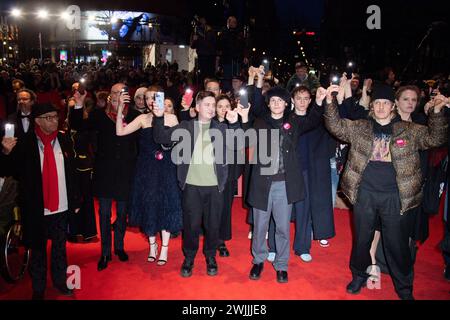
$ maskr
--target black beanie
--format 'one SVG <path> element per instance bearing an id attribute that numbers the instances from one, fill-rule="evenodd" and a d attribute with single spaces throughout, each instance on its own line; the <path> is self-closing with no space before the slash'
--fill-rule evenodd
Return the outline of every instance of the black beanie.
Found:
<path id="1" fill-rule="evenodd" d="M 277 86 L 272 88 L 267 91 L 267 102 L 269 102 L 271 98 L 275 96 L 280 98 L 286 102 L 286 103 L 290 104 L 291 100 L 291 97 L 288 91 L 285 89 L 281 87 Z"/>
<path id="2" fill-rule="evenodd" d="M 394 91 L 390 86 L 382 84 L 374 86 L 372 94 L 372 101 L 374 101 L 378 99 L 384 99 L 392 101 L 394 104 L 395 100 L 395 95 Z"/>

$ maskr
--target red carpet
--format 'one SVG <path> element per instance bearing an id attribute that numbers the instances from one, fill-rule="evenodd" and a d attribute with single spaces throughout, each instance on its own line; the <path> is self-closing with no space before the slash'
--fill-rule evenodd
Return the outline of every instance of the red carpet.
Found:
<path id="1" fill-rule="evenodd" d="M 267 262 L 260 281 L 249 280 L 248 275 L 251 265 L 250 240 L 247 239 L 248 229 L 245 212 L 241 207 L 241 202 L 239 197 L 235 202 L 233 214 L 233 240 L 227 243 L 232 256 L 226 258 L 218 258 L 219 274 L 213 278 L 207 275 L 203 255 L 199 252 L 196 259 L 193 276 L 186 279 L 179 276 L 179 270 L 183 260 L 180 237 L 171 240 L 169 252 L 169 260 L 166 266 L 160 266 L 146 261 L 148 253 L 148 241 L 135 229 L 128 228 L 125 240 L 125 247 L 130 257 L 130 262 L 122 263 L 115 256 L 105 271 L 98 272 L 96 267 L 100 252 L 100 242 L 84 244 L 67 244 L 69 264 L 77 264 L 81 269 L 81 290 L 76 290 L 74 299 L 177 299 L 234 299 L 238 300 L 267 299 L 273 300 L 322 299 L 344 300 L 353 299 L 397 299 L 390 277 L 382 274 L 380 290 L 363 289 L 358 296 L 346 294 L 345 286 L 352 278 L 348 267 L 351 245 L 350 218 L 348 211 L 335 210 L 336 237 L 330 241 L 331 245 L 327 248 L 320 247 L 317 242 L 313 243 L 312 251 L 313 261 L 307 264 L 291 253 L 289 268 L 289 282 L 285 284 L 277 284 L 274 268 Z M 430 237 L 424 245 L 419 248 L 415 270 L 414 294 L 416 299 L 450 300 L 450 283 L 443 278 L 443 261 L 438 245 L 443 235 L 442 216 L 433 216 L 430 221 Z M 0 300 L 13 299 L 29 299 L 31 295 L 31 281 L 28 273 L 23 280 L 15 285 L 6 284 L 0 279 Z M 49 299 L 64 299 L 52 288 L 49 275 L 46 296 Z"/>

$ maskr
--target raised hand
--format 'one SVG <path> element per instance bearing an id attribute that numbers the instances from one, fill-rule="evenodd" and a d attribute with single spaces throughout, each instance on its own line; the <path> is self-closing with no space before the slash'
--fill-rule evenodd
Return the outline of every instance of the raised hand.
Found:
<path id="1" fill-rule="evenodd" d="M 253 79 L 256 77 L 257 73 L 257 68 L 256 68 L 252 66 L 250 66 L 248 70 L 249 80 L 250 78 Z"/>
<path id="2" fill-rule="evenodd" d="M 327 89 L 326 100 L 327 104 L 331 104 L 333 100 L 333 96 L 340 91 L 339 90 L 339 86 L 337 85 L 330 85 Z"/>
<path id="3" fill-rule="evenodd" d="M 236 110 L 228 110 L 225 117 L 227 121 L 231 124 L 233 124 L 237 122 L 238 120 L 238 114 Z"/>
<path id="4" fill-rule="evenodd" d="M 84 93 L 82 96 L 78 90 L 77 89 L 73 95 L 74 100 L 75 98 L 75 105 L 78 106 L 83 106 L 84 104 L 85 99 L 87 95 L 87 91 L 84 91 Z"/>
<path id="5" fill-rule="evenodd" d="M 434 113 L 439 113 L 442 109 L 448 102 L 448 98 L 443 95 L 440 94 L 436 96 L 433 101 L 434 107 Z"/>
<path id="6" fill-rule="evenodd" d="M 323 88 L 324 87 L 319 87 L 316 92 L 316 104 L 320 106 L 321 105 L 322 105 L 324 99 L 326 98 L 327 94 L 327 89 Z"/>
<path id="7" fill-rule="evenodd" d="M 191 106 L 187 104 L 185 97 L 185 95 L 183 95 L 181 103 L 182 109 L 183 111 L 187 111 L 190 107 Z"/>
<path id="8" fill-rule="evenodd" d="M 7 155 L 11 152 L 17 143 L 17 138 L 15 137 L 3 137 L 2 141 L 3 153 Z"/>
<path id="9" fill-rule="evenodd" d="M 243 124 L 244 123 L 248 122 L 248 118 L 249 112 L 251 106 L 250 102 L 248 108 L 244 108 L 239 102 L 235 110 L 237 113 L 237 114 L 241 116 L 242 120 Z"/>
<path id="10" fill-rule="evenodd" d="M 367 91 L 370 91 L 372 86 L 373 81 L 371 80 L 373 79 L 368 78 L 364 80 L 363 87 L 363 91 L 365 87 Z"/>
<path id="11" fill-rule="evenodd" d="M 118 107 L 122 109 L 125 105 L 126 104 L 130 103 L 131 100 L 129 94 L 127 92 L 123 92 L 120 94 L 119 101 L 119 105 Z"/>
<path id="12" fill-rule="evenodd" d="M 162 117 L 164 114 L 165 110 L 164 109 L 156 108 L 158 107 L 152 109 L 153 114 L 157 117 Z"/>

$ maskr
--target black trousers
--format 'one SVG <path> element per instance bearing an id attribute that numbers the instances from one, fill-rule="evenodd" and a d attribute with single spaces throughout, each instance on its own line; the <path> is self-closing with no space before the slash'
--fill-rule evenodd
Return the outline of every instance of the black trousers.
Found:
<path id="1" fill-rule="evenodd" d="M 38 246 L 33 246 L 31 253 L 31 260 L 30 271 L 32 278 L 32 283 L 33 291 L 38 292 L 44 292 L 46 287 L 47 271 L 47 239 L 52 240 L 51 249 L 51 273 L 53 284 L 56 286 L 66 285 L 67 264 L 66 245 L 67 219 L 67 212 L 44 216 L 45 235 L 46 239 Z"/>
<path id="2" fill-rule="evenodd" d="M 351 257 L 350 266 L 353 276 L 365 276 L 367 269 L 371 264 L 370 249 L 378 218 L 381 222 L 381 231 L 383 235 L 383 247 L 385 252 L 387 264 L 397 293 L 400 297 L 405 295 L 412 294 L 413 286 L 413 264 L 409 244 L 409 240 L 411 232 L 411 223 L 407 214 L 400 215 L 400 201 L 398 193 L 382 193 L 369 191 L 360 189 L 357 200 L 354 206 L 353 216 L 354 230 L 354 243 Z"/>
<path id="3" fill-rule="evenodd" d="M 231 179 L 230 176 L 224 188 L 223 194 L 224 200 L 219 232 L 219 238 L 222 242 L 225 241 L 231 240 L 232 236 L 232 206 L 234 198 L 234 194 L 237 186 L 237 180 Z"/>
<path id="4" fill-rule="evenodd" d="M 82 235 L 85 239 L 95 237 L 97 233 L 94 204 L 93 192 L 92 183 L 92 169 L 87 171 L 81 171 L 77 172 L 77 177 L 79 180 L 80 191 L 83 201 L 79 212 L 75 214 L 69 216 L 69 235 L 72 236 Z"/>
<path id="5" fill-rule="evenodd" d="M 223 192 L 219 192 L 218 187 L 216 186 L 205 187 L 186 184 L 182 196 L 183 220 L 183 242 L 182 247 L 185 258 L 189 260 L 194 260 L 199 247 L 199 236 L 202 229 L 202 223 L 203 221 L 204 233 L 203 254 L 207 257 L 215 257 L 216 253 L 216 249 L 219 243 L 219 231 L 224 199 Z"/>

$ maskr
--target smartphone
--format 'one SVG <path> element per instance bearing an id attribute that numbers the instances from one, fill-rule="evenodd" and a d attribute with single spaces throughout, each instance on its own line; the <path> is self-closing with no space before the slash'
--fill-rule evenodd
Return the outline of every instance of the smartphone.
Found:
<path id="1" fill-rule="evenodd" d="M 158 109 L 163 110 L 164 110 L 164 92 L 156 92 L 155 95 L 155 103 Z"/>
<path id="2" fill-rule="evenodd" d="M 352 78 L 352 74 L 354 73 L 355 67 L 355 63 L 351 61 L 349 61 L 346 66 L 346 70 L 347 78 L 350 79 Z"/>
<path id="3" fill-rule="evenodd" d="M 247 91 L 248 90 L 242 89 L 239 92 L 239 98 L 240 104 L 244 107 L 242 108 L 247 108 L 249 107 L 249 103 Z"/>
<path id="4" fill-rule="evenodd" d="M 334 85 L 338 85 L 340 84 L 340 80 L 339 76 L 335 75 L 333 75 L 330 80 L 332 82 L 330 83 Z"/>
<path id="5" fill-rule="evenodd" d="M 335 75 L 333 75 L 330 80 L 332 85 L 338 85 L 340 84 L 340 80 L 339 76 Z M 332 92 L 332 96 L 337 96 L 338 92 Z"/>
<path id="6" fill-rule="evenodd" d="M 185 91 L 185 93 L 183 97 L 183 98 L 187 105 L 191 106 L 193 99 L 193 90 L 189 88 L 188 87 Z"/>
<path id="7" fill-rule="evenodd" d="M 6 138 L 10 138 L 14 137 L 15 132 L 14 131 L 14 124 L 5 124 L 5 133 L 4 137 Z"/>
<path id="8" fill-rule="evenodd" d="M 263 59 L 262 62 L 263 67 L 264 65 L 264 70 L 266 74 L 270 69 L 270 61 L 267 59 Z"/>
<path id="9" fill-rule="evenodd" d="M 122 93 L 128 93 L 129 91 L 127 86 L 124 86 L 121 90 Z"/>

